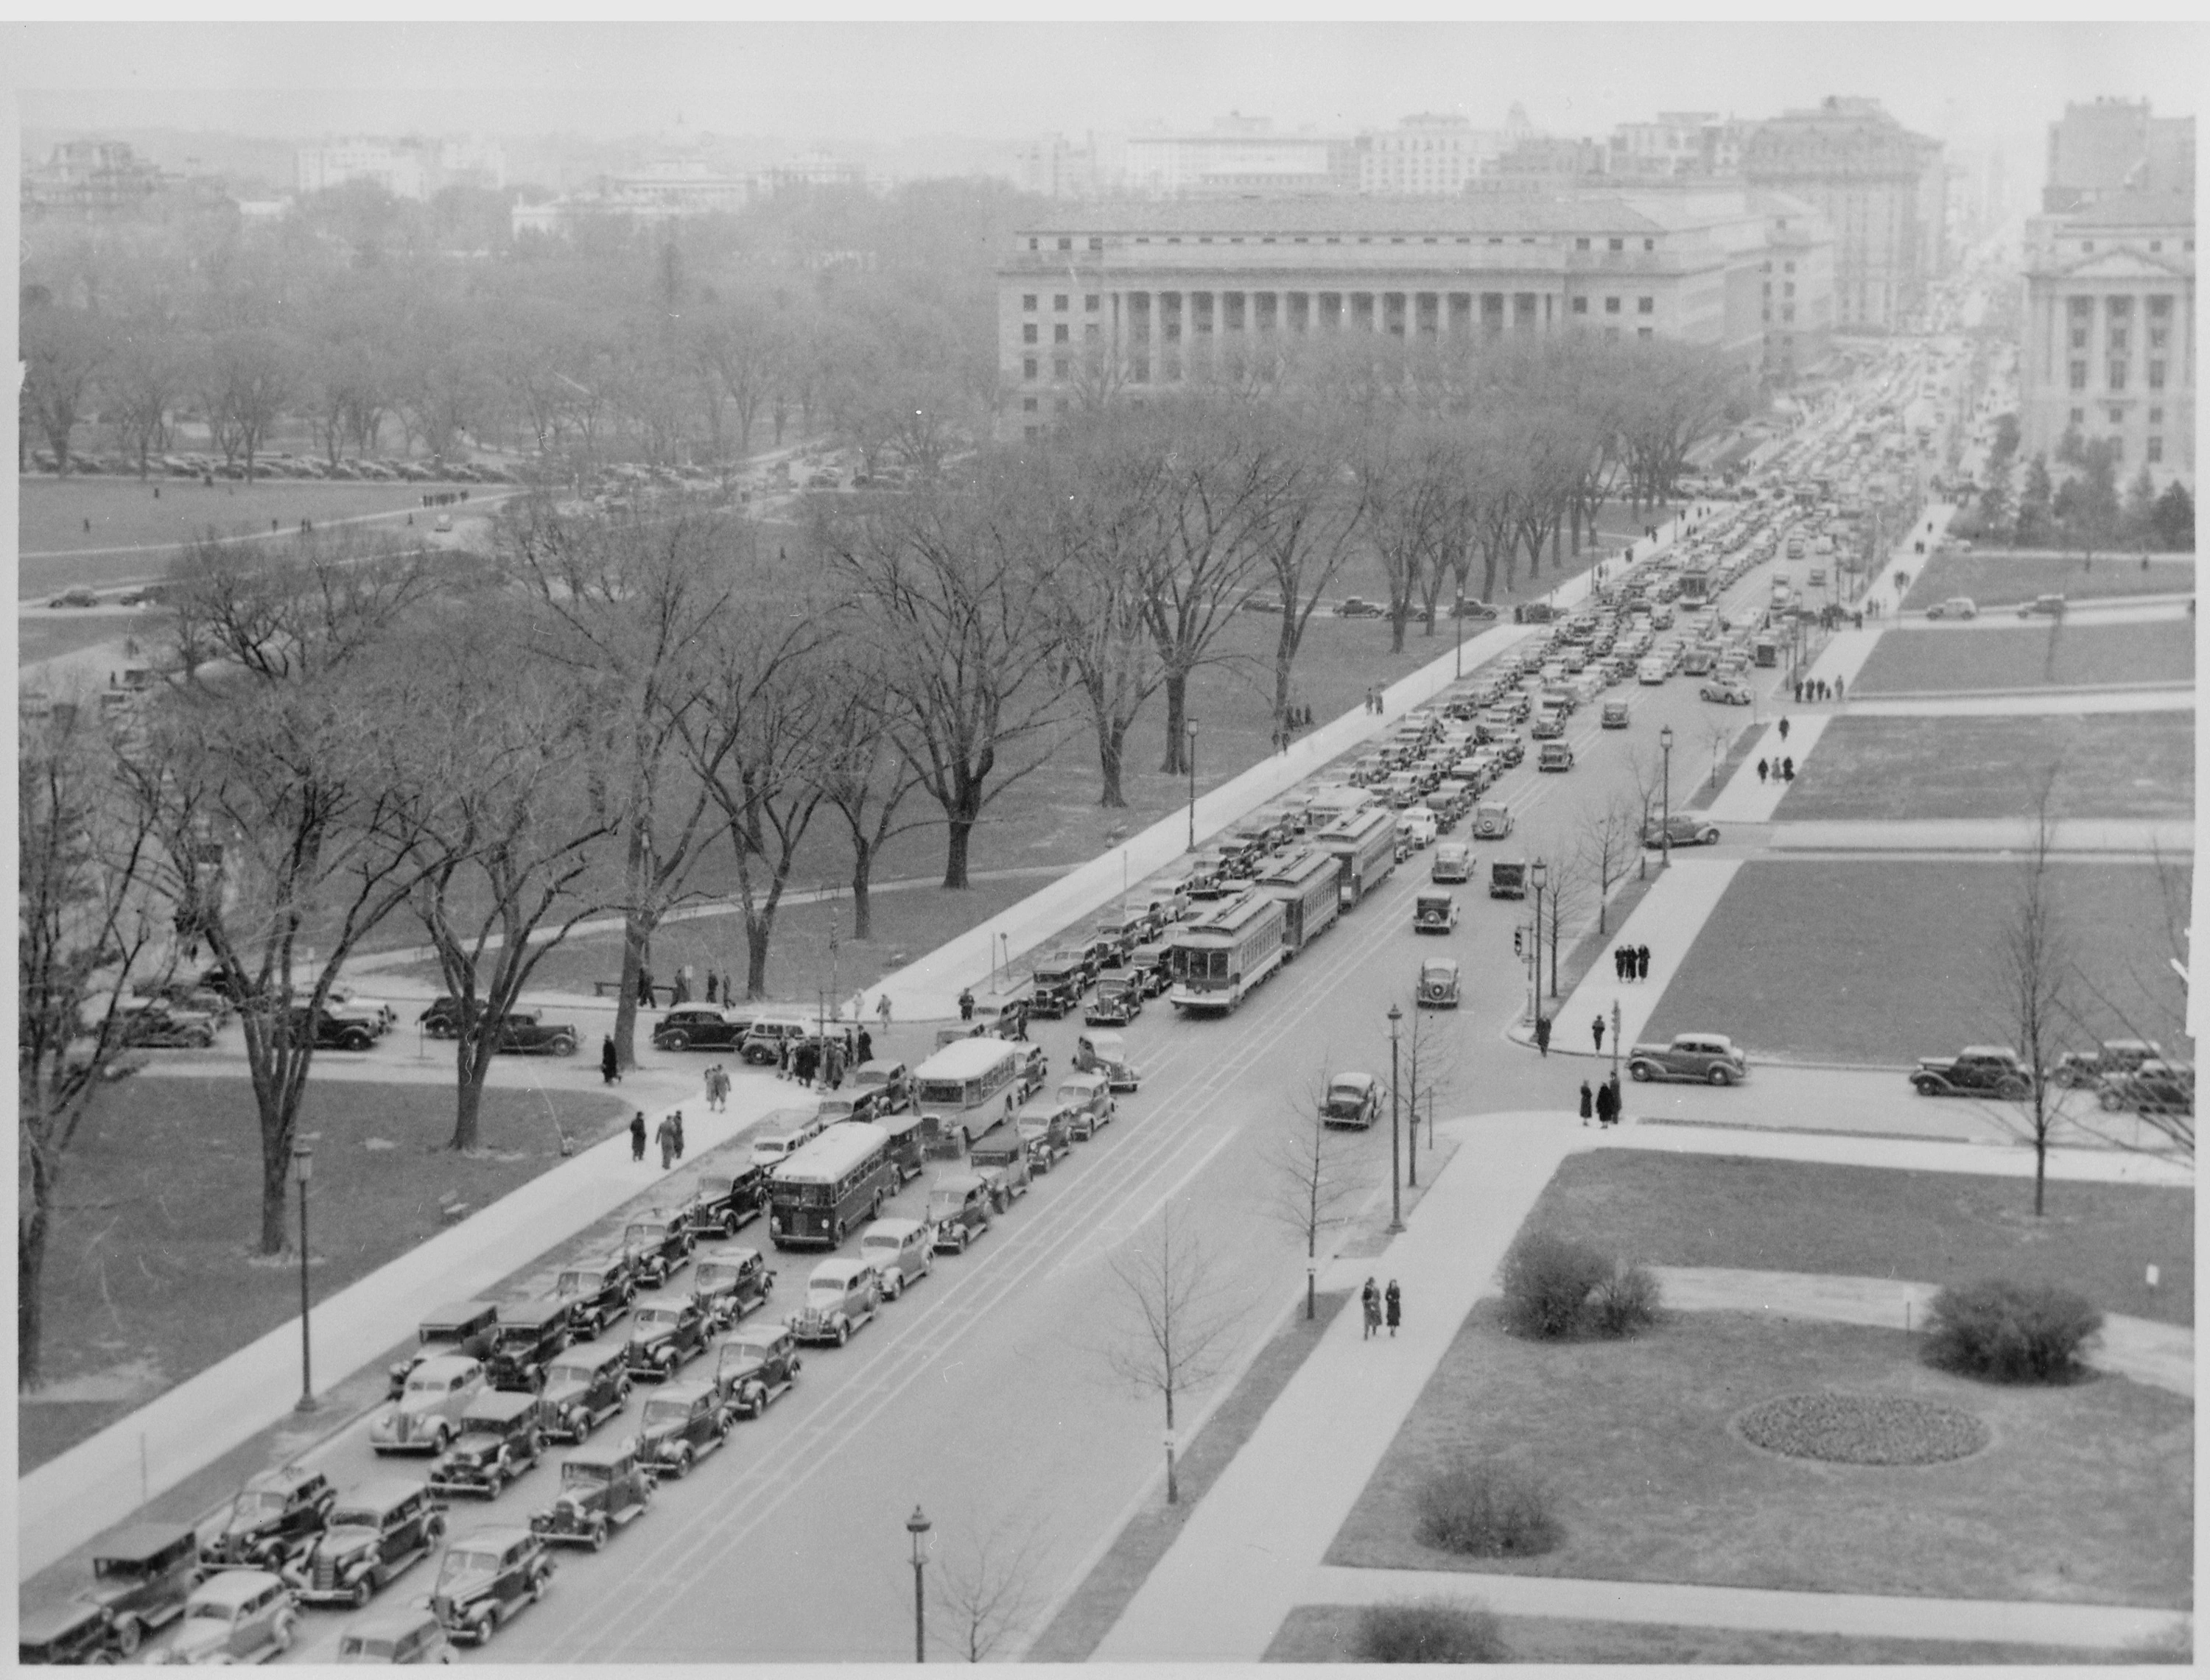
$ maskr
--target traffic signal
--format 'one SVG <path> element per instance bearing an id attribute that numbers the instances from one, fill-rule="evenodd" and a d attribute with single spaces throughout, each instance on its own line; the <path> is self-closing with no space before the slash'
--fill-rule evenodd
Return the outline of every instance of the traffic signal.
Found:
<path id="1" fill-rule="evenodd" d="M 1515 956 L 1525 956 L 1525 926 L 1516 926 L 1513 930 L 1513 940 Z"/>

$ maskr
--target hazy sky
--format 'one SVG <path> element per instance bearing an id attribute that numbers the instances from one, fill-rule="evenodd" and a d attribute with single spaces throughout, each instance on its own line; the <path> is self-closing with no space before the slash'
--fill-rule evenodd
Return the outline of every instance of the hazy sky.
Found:
<path id="1" fill-rule="evenodd" d="M 33 125 L 204 128 L 291 137 L 336 130 L 640 133 L 674 119 L 711 131 L 885 142 L 933 132 L 1006 139 L 1054 129 L 1201 127 L 1231 109 L 1334 130 L 1389 123 L 1414 111 L 1459 111 L 1481 125 L 1496 124 L 1514 99 L 1552 131 L 1592 134 L 1664 108 L 1763 115 L 1834 92 L 1875 95 L 1911 127 L 1958 137 L 2036 132 L 2069 100 L 2111 93 L 2150 98 L 2160 113 L 2191 113 L 2205 80 L 2205 30 L 2185 23 L 2094 25 L 2033 22 L 2004 24 L 1230 23 L 703 23 L 67 24 L 7 26 L 0 75 L 19 90 L 21 120 Z"/>

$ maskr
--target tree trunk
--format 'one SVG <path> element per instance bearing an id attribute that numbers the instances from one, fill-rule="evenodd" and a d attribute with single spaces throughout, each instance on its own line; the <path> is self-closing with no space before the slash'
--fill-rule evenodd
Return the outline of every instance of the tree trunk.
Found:
<path id="1" fill-rule="evenodd" d="M 854 910 L 854 940 L 864 942 L 871 938 L 871 901 L 869 891 L 874 851 L 871 843 L 860 838 L 855 832 L 854 835 L 854 859 L 851 880 Z"/>
<path id="2" fill-rule="evenodd" d="M 287 1195 L 291 1169 L 291 1154 L 288 1135 L 281 1149 L 263 1149 L 260 1254 L 272 1256 L 286 1251 Z"/>
<path id="3" fill-rule="evenodd" d="M 456 1128 L 449 1147 L 455 1152 L 474 1151 L 480 1147 L 480 1117 L 485 1069 L 477 1065 L 480 1060 L 464 1033 L 458 1051 L 459 1073 L 456 1087 Z M 479 1033 L 492 1030 L 487 1020 L 479 1028 Z"/>
<path id="4" fill-rule="evenodd" d="M 776 906 L 772 900 L 759 912 L 745 915 L 747 954 L 746 1001 L 764 1000 L 768 995 L 765 982 L 765 973 L 772 938 Z"/>
<path id="5" fill-rule="evenodd" d="M 968 885 L 969 840 L 975 820 L 971 816 L 949 816 L 946 863 L 943 886 L 948 888 L 965 888 Z"/>
<path id="6" fill-rule="evenodd" d="M 652 928 L 633 913 L 625 918 L 622 966 L 613 1035 L 619 1068 L 626 1070 L 637 1066 L 634 1046 L 637 1008 L 637 990 Z"/>
<path id="7" fill-rule="evenodd" d="M 1121 809 L 1126 805 L 1122 786 L 1122 774 L 1125 749 L 1125 724 L 1108 722 L 1101 715 L 1097 723 L 1101 782 L 1100 806 L 1106 809 Z"/>
<path id="8" fill-rule="evenodd" d="M 1162 685 L 1166 702 L 1165 750 L 1160 768 L 1162 774 L 1185 774 L 1189 768 L 1184 758 L 1187 672 L 1169 672 L 1166 675 Z"/>
<path id="9" fill-rule="evenodd" d="M 1392 604 L 1390 613 L 1392 633 L 1392 653 L 1402 653 L 1404 650 L 1406 622 L 1409 616 L 1409 603 L 1400 600 Z"/>
<path id="10" fill-rule="evenodd" d="M 27 1210 L 19 1214 L 17 1291 L 18 1299 L 18 1393 L 33 1391 L 41 1385 L 42 1325 L 42 1276 L 52 1187 L 51 1177 L 34 1151 L 30 1153 L 31 1175 Z"/>

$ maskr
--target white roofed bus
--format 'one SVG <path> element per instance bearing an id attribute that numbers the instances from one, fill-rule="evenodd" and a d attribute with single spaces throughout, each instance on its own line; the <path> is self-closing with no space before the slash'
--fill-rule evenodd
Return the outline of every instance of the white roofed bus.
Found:
<path id="1" fill-rule="evenodd" d="M 993 1036 L 962 1039 L 939 1050 L 915 1069 L 912 1079 L 915 1109 L 934 1123 L 938 1135 L 959 1151 L 1004 1117 L 1004 1098 L 1019 1079 L 1026 1046 Z"/>
<path id="2" fill-rule="evenodd" d="M 769 1171 L 770 1234 L 776 1248 L 839 1246 L 848 1232 L 878 1215 L 882 1204 L 902 1183 L 891 1156 L 891 1139 L 885 1129 L 869 1123 L 845 1122 L 832 1125 Z"/>

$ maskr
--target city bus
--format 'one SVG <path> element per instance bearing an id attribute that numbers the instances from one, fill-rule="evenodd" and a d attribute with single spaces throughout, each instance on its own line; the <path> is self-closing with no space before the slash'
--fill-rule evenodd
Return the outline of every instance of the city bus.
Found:
<path id="1" fill-rule="evenodd" d="M 776 1248 L 837 1248 L 849 1231 L 879 1214 L 882 1203 L 901 1186 L 898 1169 L 892 1158 L 891 1135 L 882 1127 L 869 1123 L 843 1122 L 830 1126 L 771 1169 L 768 1176 L 770 1237 Z"/>
<path id="2" fill-rule="evenodd" d="M 1241 893 L 1177 930 L 1168 955 L 1170 978 L 1169 1003 L 1186 1014 L 1228 1013 L 1287 959 L 1285 905 L 1270 891 L 1254 888 Z"/>
<path id="3" fill-rule="evenodd" d="M 1291 960 L 1335 921 L 1340 911 L 1339 864 L 1332 855 L 1312 846 L 1304 846 L 1272 861 L 1259 877 L 1256 887 L 1282 900 L 1284 907 L 1284 942 Z"/>
<path id="4" fill-rule="evenodd" d="M 1339 868 L 1338 888 L 1341 907 L 1354 908 L 1393 870 L 1397 860 L 1396 813 L 1383 807 L 1356 811 L 1325 828 L 1314 838 L 1316 846 L 1336 858 Z"/>
<path id="5" fill-rule="evenodd" d="M 993 1036 L 960 1039 L 939 1050 L 914 1071 L 913 1084 L 916 1110 L 933 1122 L 937 1135 L 963 1153 L 968 1140 L 980 1135 L 1004 1116 L 1005 1098 L 1018 1081 L 1026 1047 Z"/>

